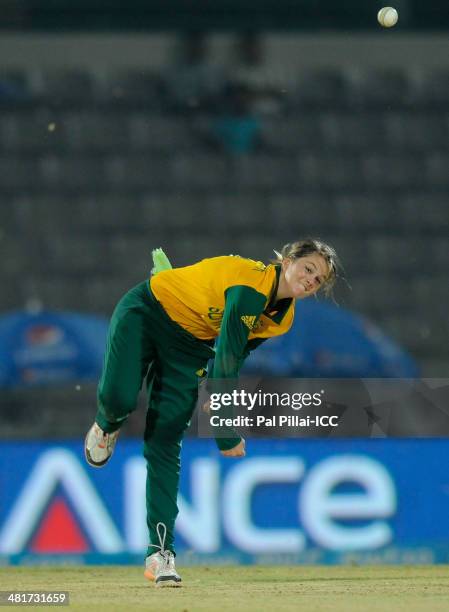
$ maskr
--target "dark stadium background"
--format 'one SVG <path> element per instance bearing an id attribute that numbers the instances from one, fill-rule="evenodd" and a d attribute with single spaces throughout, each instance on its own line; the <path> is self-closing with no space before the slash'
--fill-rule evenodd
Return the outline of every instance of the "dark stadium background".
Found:
<path id="1" fill-rule="evenodd" d="M 371 322 L 406 351 L 415 362 L 423 378 L 446 379 L 448 371 L 449 157 L 449 6 L 444 0 L 396 0 L 400 23 L 390 30 L 382 29 L 375 18 L 382 2 L 281 0 L 153 1 L 85 0 L 3 0 L 0 15 L 0 316 L 19 309 L 71 311 L 108 317 L 122 292 L 149 275 L 152 248 L 163 247 L 175 265 L 184 265 L 206 256 L 234 253 L 267 261 L 283 243 L 312 234 L 335 245 L 346 272 L 335 292 L 336 303 Z M 7 441 L 81 440 L 95 413 L 95 382 L 73 381 L 65 385 L 19 386 L 0 390 L 0 458 L 7 458 Z M 219 82 L 214 90 L 203 95 L 173 93 L 186 74 L 183 43 L 203 40 L 208 74 Z M 236 43 L 244 37 L 259 42 L 262 54 L 256 77 L 237 75 Z M 127 427 L 125 435 L 141 437 L 144 410 L 137 412 Z M 426 447 L 428 461 L 437 463 L 443 446 Z M 403 448 L 399 442 L 385 450 L 387 458 Z M 401 470 L 411 458 L 404 454 Z M 419 444 L 410 451 L 419 457 Z"/>

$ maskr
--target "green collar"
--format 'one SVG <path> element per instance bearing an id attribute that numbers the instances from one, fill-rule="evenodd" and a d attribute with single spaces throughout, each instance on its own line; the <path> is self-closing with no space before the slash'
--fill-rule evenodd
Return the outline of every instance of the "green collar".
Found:
<path id="1" fill-rule="evenodd" d="M 275 300 L 278 289 L 281 270 L 281 266 L 278 264 L 274 264 L 276 275 L 275 283 L 273 291 L 269 302 L 263 314 L 279 325 L 285 316 L 290 307 L 292 302 L 292 298 L 284 298 L 280 300 L 276 301 Z M 268 314 L 275 309 L 276 313 L 274 314 Z"/>

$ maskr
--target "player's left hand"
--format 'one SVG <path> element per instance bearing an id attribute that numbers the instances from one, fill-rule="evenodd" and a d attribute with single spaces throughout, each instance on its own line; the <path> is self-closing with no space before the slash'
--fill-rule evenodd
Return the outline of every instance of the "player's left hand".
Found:
<path id="1" fill-rule="evenodd" d="M 240 442 L 234 447 L 228 450 L 222 450 L 220 451 L 223 456 L 228 457 L 241 457 L 245 456 L 245 440 L 242 438 Z"/>

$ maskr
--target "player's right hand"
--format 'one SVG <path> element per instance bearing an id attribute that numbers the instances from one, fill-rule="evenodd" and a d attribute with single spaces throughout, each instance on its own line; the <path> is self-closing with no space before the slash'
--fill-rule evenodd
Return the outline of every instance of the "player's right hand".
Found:
<path id="1" fill-rule="evenodd" d="M 242 438 L 240 442 L 234 447 L 228 450 L 222 450 L 220 451 L 223 456 L 228 457 L 241 457 L 245 456 L 245 440 Z"/>

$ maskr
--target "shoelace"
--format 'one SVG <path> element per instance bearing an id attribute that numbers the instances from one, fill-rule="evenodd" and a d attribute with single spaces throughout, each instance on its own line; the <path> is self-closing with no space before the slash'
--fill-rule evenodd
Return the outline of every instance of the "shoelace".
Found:
<path id="1" fill-rule="evenodd" d="M 117 432 L 110 433 L 102 432 L 102 437 L 101 442 L 98 442 L 98 447 L 103 449 L 106 448 L 109 450 L 115 438 L 114 434 Z"/>
<path id="2" fill-rule="evenodd" d="M 156 531 L 159 539 L 160 545 L 150 544 L 150 546 L 159 549 L 159 552 L 163 559 L 165 563 L 166 568 L 169 568 L 171 555 L 171 551 L 165 549 L 165 542 L 167 530 L 166 526 L 163 522 L 158 522 L 156 526 Z"/>
<path id="3" fill-rule="evenodd" d="M 102 449 L 106 448 L 107 447 L 109 435 L 105 432 L 97 425 L 96 424 L 96 428 L 94 431 L 96 435 L 96 442 L 95 446 L 97 446 Z M 101 440 L 98 439 L 101 437 Z"/>

